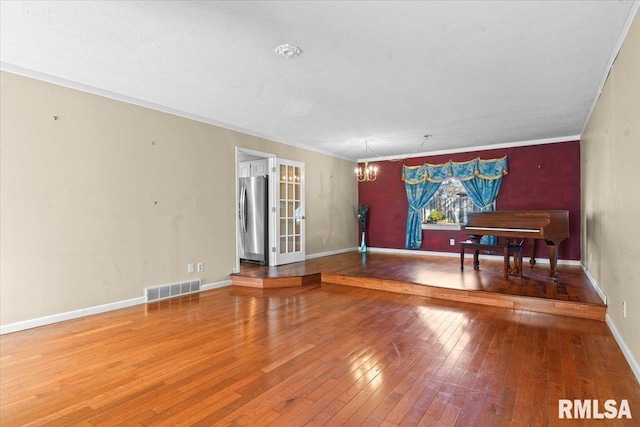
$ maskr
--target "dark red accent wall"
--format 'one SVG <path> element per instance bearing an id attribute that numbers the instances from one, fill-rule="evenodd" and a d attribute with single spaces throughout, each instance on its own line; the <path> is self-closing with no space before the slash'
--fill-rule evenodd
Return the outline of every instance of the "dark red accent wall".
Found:
<path id="1" fill-rule="evenodd" d="M 444 163 L 450 160 L 467 161 L 475 158 L 490 159 L 508 156 L 509 174 L 503 178 L 497 202 L 497 210 L 565 209 L 569 211 L 570 238 L 563 241 L 559 248 L 559 259 L 580 260 L 580 141 L 567 142 L 422 157 L 396 161 L 375 162 L 379 169 L 377 181 L 358 183 L 359 203 L 369 205 L 368 247 L 404 249 L 407 212 L 408 206 L 404 184 L 401 179 L 402 165 L 417 166 L 426 162 L 436 164 Z M 423 230 L 423 242 L 420 251 L 459 252 L 458 242 L 468 237 L 459 231 Z M 538 246 L 537 257 L 548 258 L 547 245 L 541 242 Z M 450 246 L 450 238 L 455 238 L 456 246 Z M 529 255 L 529 248 L 525 247 L 525 255 Z"/>

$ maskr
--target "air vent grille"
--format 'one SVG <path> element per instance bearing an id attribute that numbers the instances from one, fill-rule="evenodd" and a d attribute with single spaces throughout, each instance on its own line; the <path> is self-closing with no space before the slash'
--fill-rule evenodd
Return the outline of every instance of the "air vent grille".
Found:
<path id="1" fill-rule="evenodd" d="M 146 302 L 151 302 L 165 299 L 200 291 L 201 283 L 201 279 L 192 280 L 178 283 L 163 285 L 147 288 L 145 290 Z"/>

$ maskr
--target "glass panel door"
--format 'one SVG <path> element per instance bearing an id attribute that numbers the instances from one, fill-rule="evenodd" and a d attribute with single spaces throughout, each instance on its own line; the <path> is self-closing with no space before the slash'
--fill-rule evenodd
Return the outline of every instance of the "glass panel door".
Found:
<path id="1" fill-rule="evenodd" d="M 305 211 L 304 196 L 305 192 L 304 169 L 304 163 L 281 159 L 277 159 L 276 163 L 277 185 L 276 189 L 277 215 L 276 227 L 277 231 L 276 254 L 276 265 L 284 264 L 293 262 L 304 261 L 305 257 Z"/>

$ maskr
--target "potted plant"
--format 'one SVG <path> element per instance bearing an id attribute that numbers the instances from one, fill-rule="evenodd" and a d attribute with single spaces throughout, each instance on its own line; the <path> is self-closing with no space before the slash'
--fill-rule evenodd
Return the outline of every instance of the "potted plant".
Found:
<path id="1" fill-rule="evenodd" d="M 432 210 L 431 210 L 428 217 L 425 222 L 428 224 L 437 224 L 444 220 L 446 218 L 443 212 L 434 209 Z"/>

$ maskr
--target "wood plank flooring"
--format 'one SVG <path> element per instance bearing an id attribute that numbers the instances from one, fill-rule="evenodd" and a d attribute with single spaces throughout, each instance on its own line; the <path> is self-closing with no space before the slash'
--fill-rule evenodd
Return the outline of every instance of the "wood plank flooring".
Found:
<path id="1" fill-rule="evenodd" d="M 558 314 L 605 321 L 606 307 L 579 266 L 558 266 L 558 282 L 549 277 L 549 265 L 539 264 L 532 268 L 525 266 L 524 277 L 510 276 L 507 280 L 503 276 L 503 260 L 482 259 L 480 271 L 474 271 L 469 259 L 465 270 L 461 272 L 459 258 L 437 256 L 350 252 L 343 254 L 308 260 L 304 262 L 274 267 L 268 267 L 242 263 L 240 273 L 231 276 L 233 285 L 263 288 L 298 286 L 323 282 L 417 295 L 463 302 L 469 302 L 500 307 L 522 309 L 552 314 Z"/>
<path id="2" fill-rule="evenodd" d="M 605 322 L 470 304 L 329 284 L 282 289 L 221 288 L 179 298 L 119 310 L 0 336 L 0 426 L 157 426 L 268 425 L 279 426 L 326 425 L 420 425 L 473 426 L 582 425 L 558 419 L 558 399 L 628 399 L 633 420 L 594 420 L 588 425 L 636 425 L 640 417 L 640 388 Z"/>

